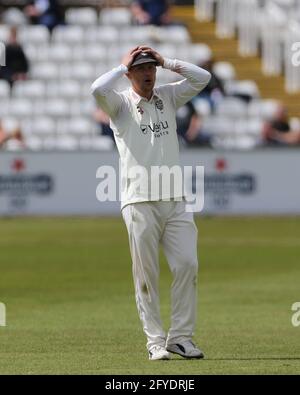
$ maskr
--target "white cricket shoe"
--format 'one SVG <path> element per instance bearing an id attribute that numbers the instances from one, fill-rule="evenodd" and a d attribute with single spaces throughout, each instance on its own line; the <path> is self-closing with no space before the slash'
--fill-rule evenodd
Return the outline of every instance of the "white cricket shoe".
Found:
<path id="1" fill-rule="evenodd" d="M 204 358 L 204 354 L 203 353 L 191 340 L 187 340 L 180 343 L 175 344 L 171 344 L 167 346 L 167 351 L 177 354 L 181 355 L 182 357 L 189 358 L 195 358 L 199 359 Z"/>
<path id="2" fill-rule="evenodd" d="M 152 347 L 151 348 L 148 352 L 149 352 L 149 360 L 168 360 L 170 359 L 170 355 L 168 351 L 165 348 L 165 347 L 158 345 Z"/>

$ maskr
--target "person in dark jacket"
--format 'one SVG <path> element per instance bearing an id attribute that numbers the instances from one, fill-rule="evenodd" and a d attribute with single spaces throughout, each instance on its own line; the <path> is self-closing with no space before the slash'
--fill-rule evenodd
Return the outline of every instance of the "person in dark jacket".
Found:
<path id="1" fill-rule="evenodd" d="M 131 7 L 134 19 L 138 24 L 143 25 L 151 24 L 152 25 L 167 25 L 171 23 L 170 9 L 169 0 L 134 0 Z"/>
<path id="2" fill-rule="evenodd" d="M 56 25 L 64 24 L 64 18 L 62 10 L 58 0 L 30 0 L 28 5 L 25 8 L 25 13 L 30 19 L 32 24 L 38 24 L 46 26 L 49 29 L 50 33 Z"/>

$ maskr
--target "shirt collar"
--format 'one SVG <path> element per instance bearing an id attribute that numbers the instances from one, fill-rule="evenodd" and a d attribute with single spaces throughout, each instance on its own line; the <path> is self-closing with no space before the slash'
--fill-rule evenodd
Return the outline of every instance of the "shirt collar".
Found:
<path id="1" fill-rule="evenodd" d="M 154 100 L 152 99 L 160 99 L 160 98 L 156 89 L 154 87 L 153 92 L 153 94 L 150 100 L 148 100 L 145 98 L 141 96 L 134 91 L 132 87 L 130 89 L 130 93 L 133 101 L 135 104 L 136 105 L 140 104 L 140 102 L 144 100 L 145 101 L 150 103 Z"/>

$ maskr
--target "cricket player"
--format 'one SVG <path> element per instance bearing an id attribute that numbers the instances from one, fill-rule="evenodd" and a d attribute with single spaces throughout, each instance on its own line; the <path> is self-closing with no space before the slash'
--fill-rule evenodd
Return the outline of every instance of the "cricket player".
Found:
<path id="1" fill-rule="evenodd" d="M 171 168 L 179 165 L 179 151 L 175 120 L 176 110 L 187 102 L 207 85 L 211 76 L 209 72 L 194 65 L 180 60 L 164 58 L 152 48 L 145 46 L 140 46 L 133 49 L 123 57 L 121 65 L 101 76 L 92 85 L 92 92 L 98 104 L 110 116 L 110 124 L 113 131 L 121 162 L 122 183 L 121 206 L 122 214 L 128 231 L 130 248 L 133 266 L 133 274 L 137 307 L 144 331 L 147 337 L 147 348 L 150 360 L 170 360 L 170 352 L 189 358 L 203 358 L 203 353 L 192 341 L 196 319 L 197 281 L 198 266 L 197 253 L 197 230 L 193 218 L 193 213 L 187 211 L 183 192 L 170 187 L 159 193 L 149 193 L 149 186 L 156 188 L 159 176 L 150 178 L 151 169 L 155 166 Z M 159 246 L 161 242 L 174 279 L 171 292 L 171 326 L 167 335 L 163 329 L 160 316 L 159 293 Z M 155 87 L 157 66 L 180 74 L 183 78 L 178 82 Z M 126 75 L 132 86 L 127 90 L 118 93 L 114 88 L 115 83 Z M 146 171 L 138 174 L 140 168 Z"/>

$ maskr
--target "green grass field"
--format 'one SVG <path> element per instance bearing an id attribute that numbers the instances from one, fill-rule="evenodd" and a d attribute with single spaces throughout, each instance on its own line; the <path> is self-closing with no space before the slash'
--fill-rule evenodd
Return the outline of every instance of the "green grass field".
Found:
<path id="1" fill-rule="evenodd" d="M 198 325 L 195 340 L 205 352 L 207 359 L 190 361 L 174 356 L 171 361 L 148 361 L 145 345 L 145 339 L 136 311 L 126 230 L 121 219 L 102 218 L 95 219 L 4 219 L 0 220 L 0 299 L 7 307 L 7 327 L 0 327 L 0 374 L 236 374 L 300 374 L 300 327 L 293 327 L 291 305 L 300 300 L 300 218 L 202 218 L 197 220 L 199 231 L 199 256 L 200 260 Z M 169 324 L 169 293 L 171 278 L 166 261 L 161 262 L 161 310 L 166 329 Z"/>

